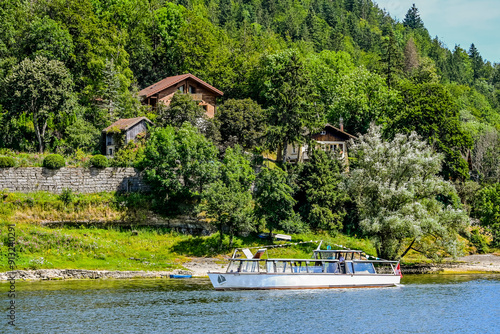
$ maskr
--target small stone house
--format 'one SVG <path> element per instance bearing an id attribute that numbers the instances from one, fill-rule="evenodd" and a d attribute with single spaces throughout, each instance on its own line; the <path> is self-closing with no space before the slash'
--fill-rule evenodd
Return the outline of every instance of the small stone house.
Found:
<path id="1" fill-rule="evenodd" d="M 213 118 L 216 110 L 216 98 L 223 96 L 223 92 L 210 85 L 204 81 L 189 73 L 175 76 L 168 77 L 152 85 L 141 90 L 139 94 L 144 104 L 151 105 L 154 109 L 160 102 L 168 106 L 175 92 L 179 91 L 184 94 L 190 94 L 195 101 L 198 101 L 200 106 L 202 106 L 209 118 Z"/>
<path id="2" fill-rule="evenodd" d="M 329 124 L 326 124 L 323 130 L 310 136 L 316 142 L 318 147 L 325 151 L 334 151 L 339 153 L 347 160 L 348 157 L 347 152 L 347 141 L 350 139 L 355 139 L 356 137 L 344 131 L 342 122 L 339 129 Z M 304 161 L 308 160 L 307 153 L 308 149 L 307 145 L 302 146 L 298 145 L 289 144 L 287 148 L 286 160 L 290 162 Z"/>
<path id="3" fill-rule="evenodd" d="M 112 157 L 115 154 L 116 150 L 127 145 L 131 140 L 136 140 L 138 136 L 147 134 L 148 125 L 149 126 L 154 124 L 146 117 L 135 117 L 137 118 L 121 119 L 115 122 L 103 130 L 102 131 L 104 141 L 105 155 Z"/>

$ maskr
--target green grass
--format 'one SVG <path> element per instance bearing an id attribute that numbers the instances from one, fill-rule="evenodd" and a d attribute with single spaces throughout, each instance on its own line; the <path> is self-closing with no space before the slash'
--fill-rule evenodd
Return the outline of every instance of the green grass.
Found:
<path id="1" fill-rule="evenodd" d="M 164 230 L 151 229 L 147 228 L 138 229 L 138 235 L 133 235 L 130 230 L 89 228 L 60 228 L 54 229 L 21 222 L 15 226 L 16 236 L 17 269 L 87 269 L 118 270 L 166 270 L 179 267 L 186 258 L 170 251 L 173 244 L 186 237 Z M 1 223 L 1 256 L 0 271 L 7 271 L 7 222 Z"/>
<path id="2" fill-rule="evenodd" d="M 128 229 L 112 228 L 52 228 L 26 223 L 17 223 L 15 228 L 16 234 L 17 269 L 29 270 L 42 269 L 79 269 L 102 270 L 168 270 L 182 267 L 182 263 L 188 260 L 188 256 L 215 256 L 222 255 L 229 256 L 233 251 L 228 246 L 228 241 L 226 237 L 222 251 L 218 249 L 219 235 L 215 234 L 205 237 L 195 237 L 172 232 L 167 229 L 155 228 L 136 228 L 137 236 Z M 334 250 L 339 243 L 350 248 L 360 249 L 370 254 L 374 254 L 373 246 L 367 240 L 359 240 L 341 235 L 334 237 L 327 235 L 301 234 L 292 236 L 294 242 L 324 239 L 322 249 L 330 244 Z M 278 247 L 268 251 L 268 257 L 285 258 L 309 258 L 313 250 L 318 246 L 315 242 L 288 247 Z M 0 271 L 8 271 L 7 262 L 7 220 L 0 223 L 0 246 L 1 252 Z M 236 236 L 233 247 L 249 247 L 266 245 L 270 241 L 252 237 L 240 238 Z M 276 246 L 287 242 L 275 242 Z"/>
<path id="3" fill-rule="evenodd" d="M 113 192 L 107 192 L 92 194 L 72 194 L 70 200 L 60 195 L 44 192 L 38 192 L 26 194 L 22 193 L 15 193 L 0 191 L 0 219 L 18 222 L 35 223 L 39 223 L 45 221 L 102 221 L 109 222 L 123 220 L 130 220 L 139 221 L 142 219 L 146 219 L 147 215 L 155 201 L 151 195 L 146 195 L 133 193 L 129 194 L 120 194 Z"/>

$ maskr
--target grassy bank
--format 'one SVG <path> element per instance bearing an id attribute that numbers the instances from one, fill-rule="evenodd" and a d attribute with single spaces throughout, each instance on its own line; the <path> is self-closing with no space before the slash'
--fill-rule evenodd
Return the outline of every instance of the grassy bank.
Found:
<path id="1" fill-rule="evenodd" d="M 44 192 L 37 192 L 28 194 L 0 191 L 0 219 L 18 223 L 28 223 L 37 224 L 47 221 L 99 221 L 103 222 L 124 221 L 128 220 L 137 221 L 144 218 L 155 204 L 154 198 L 150 195 L 136 194 L 120 194 L 112 192 L 106 192 L 94 194 L 76 194 L 69 191 L 65 191 L 60 195 Z"/>
<path id="2" fill-rule="evenodd" d="M 226 238 L 224 250 L 219 251 L 218 247 L 219 235 L 215 234 L 209 237 L 195 237 L 184 235 L 164 229 L 140 228 L 135 230 L 112 228 L 50 228 L 28 223 L 17 223 L 15 228 L 17 243 L 16 247 L 17 255 L 16 264 L 18 269 L 66 269 L 121 270 L 166 270 L 178 268 L 182 268 L 182 263 L 189 260 L 188 256 L 216 256 L 232 254 Z M 324 239 L 323 245 L 341 244 L 352 248 L 361 249 L 373 255 L 374 250 L 370 242 L 340 235 L 336 237 L 325 235 L 302 234 L 304 235 L 293 235 L 294 242 Z M 318 246 L 314 242 L 291 247 L 277 248 L 269 251 L 271 257 L 309 257 L 313 249 Z M 3 221 L 1 225 L 1 250 L 2 258 L 0 265 L 0 271 L 7 271 L 7 226 L 9 222 Z M 235 239 L 234 246 L 260 246 L 268 243 L 268 241 L 252 237 Z"/>
<path id="3" fill-rule="evenodd" d="M 179 268 L 191 256 L 220 256 L 232 254 L 226 238 L 223 250 L 218 249 L 219 238 L 218 233 L 208 237 L 195 237 L 181 234 L 162 228 L 137 227 L 133 230 L 112 226 L 114 221 L 130 221 L 131 225 L 147 218 L 155 204 L 152 196 L 137 194 L 124 195 L 115 193 L 81 194 L 65 193 L 58 195 L 45 192 L 39 192 L 27 194 L 19 193 L 0 192 L 0 244 L 1 252 L 0 271 L 7 271 L 7 224 L 15 223 L 17 256 L 16 263 L 18 269 L 69 269 L 134 270 L 165 270 Z M 294 241 L 324 240 L 324 245 L 340 244 L 352 248 L 361 249 L 370 254 L 376 254 L 370 241 L 339 235 L 335 237 L 324 235 L 305 234 L 292 236 Z M 289 257 L 300 256 L 309 257 L 316 243 L 271 250 L 271 257 Z M 46 221 L 100 221 L 97 226 L 51 228 L 43 225 Z M 269 241 L 250 236 L 245 238 L 235 238 L 234 247 L 264 245 Z"/>
<path id="4" fill-rule="evenodd" d="M 208 237 L 195 237 L 174 232 L 165 228 L 133 227 L 135 223 L 146 220 L 155 204 L 155 198 L 148 195 L 134 194 L 123 195 L 115 193 L 85 194 L 65 193 L 58 195 L 42 192 L 28 194 L 0 192 L 0 248 L 1 252 L 0 271 L 7 271 L 7 224 L 15 223 L 17 256 L 16 263 L 18 269 L 81 269 L 104 270 L 167 270 L 179 268 L 191 257 L 210 257 L 230 255 L 232 250 L 226 238 L 223 250 L 218 249 L 219 241 L 218 233 Z M 293 242 L 316 240 L 323 240 L 323 248 L 330 244 L 335 249 L 339 244 L 352 249 L 360 249 L 371 255 L 377 254 L 373 245 L 369 240 L 342 235 L 316 234 L 315 233 L 292 235 Z M 276 248 L 269 251 L 269 256 L 282 258 L 299 257 L 309 258 L 317 244 L 309 243 L 290 247 Z M 48 221 L 100 221 L 96 226 L 51 228 L 42 224 Z M 233 247 L 253 247 L 268 244 L 268 240 L 259 239 L 255 235 L 242 238 L 235 238 Z M 404 258 L 408 263 L 419 263 L 429 261 L 414 252 Z M 112 227 L 115 221 L 129 221 L 133 229 L 128 228 Z"/>

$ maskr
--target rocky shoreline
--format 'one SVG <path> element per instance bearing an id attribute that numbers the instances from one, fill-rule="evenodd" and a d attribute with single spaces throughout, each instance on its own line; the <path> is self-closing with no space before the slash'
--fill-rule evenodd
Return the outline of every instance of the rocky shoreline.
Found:
<path id="1" fill-rule="evenodd" d="M 186 270 L 160 271 L 117 271 L 95 270 L 73 269 L 42 269 L 38 270 L 19 270 L 0 273 L 0 281 L 4 281 L 13 279 L 18 280 L 57 280 L 80 279 L 122 279 L 145 278 L 168 278 L 170 274 L 191 274 L 191 272 Z"/>
<path id="2" fill-rule="evenodd" d="M 0 281 L 5 281 L 12 278 L 16 280 L 57 280 L 80 279 L 122 279 L 145 278 L 168 278 L 170 274 L 190 274 L 196 277 L 206 277 L 208 271 L 224 271 L 228 263 L 227 259 L 213 258 L 194 258 L 182 265 L 187 269 L 177 269 L 169 271 L 118 271 L 96 270 L 74 269 L 50 269 L 28 270 L 19 270 L 7 272 L 0 272 Z M 449 261 L 441 263 L 406 265 L 402 265 L 402 270 L 403 274 L 431 274 L 442 273 L 446 274 L 471 273 L 500 273 L 500 256 L 493 254 L 483 254 L 481 255 L 472 255 L 459 258 L 458 261 Z"/>

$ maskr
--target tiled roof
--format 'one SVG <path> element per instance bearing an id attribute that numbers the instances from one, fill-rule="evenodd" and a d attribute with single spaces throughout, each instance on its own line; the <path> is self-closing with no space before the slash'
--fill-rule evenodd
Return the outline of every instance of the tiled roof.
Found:
<path id="1" fill-rule="evenodd" d="M 139 96 L 145 97 L 149 97 L 182 81 L 189 78 L 196 81 L 204 86 L 208 89 L 221 96 L 223 95 L 223 92 L 219 90 L 200 79 L 193 75 L 189 73 L 170 77 L 168 77 L 150 86 L 143 89 L 139 92 Z"/>
<path id="2" fill-rule="evenodd" d="M 358 138 L 354 136 L 333 126 L 332 125 L 327 123 L 325 126 L 325 127 L 329 127 L 345 135 L 346 135 L 351 138 L 356 139 Z"/>
<path id="3" fill-rule="evenodd" d="M 109 126 L 102 131 L 103 132 L 107 132 L 111 130 L 113 128 L 117 128 L 120 130 L 126 130 L 140 122 L 140 121 L 145 120 L 151 124 L 154 124 L 146 117 L 135 117 L 137 118 L 124 119 L 120 119 Z"/>

